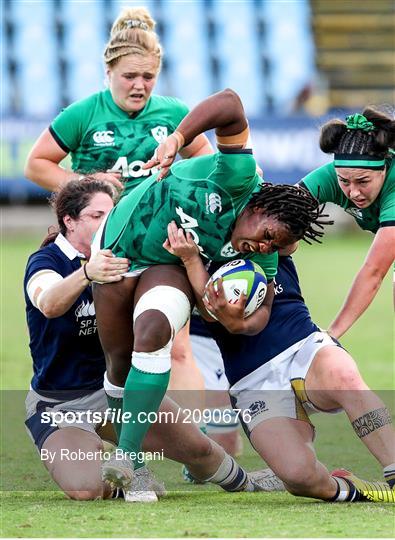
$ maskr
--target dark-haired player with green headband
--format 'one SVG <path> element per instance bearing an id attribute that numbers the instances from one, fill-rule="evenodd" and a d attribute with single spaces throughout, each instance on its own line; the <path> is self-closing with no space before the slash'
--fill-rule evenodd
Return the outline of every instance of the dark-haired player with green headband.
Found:
<path id="1" fill-rule="evenodd" d="M 345 122 L 335 119 L 328 122 L 322 127 L 320 137 L 320 147 L 326 153 L 334 153 L 334 161 L 315 170 L 306 176 L 299 185 L 305 187 L 322 202 L 333 202 L 352 215 L 362 229 L 371 231 L 375 236 L 364 263 L 356 276 L 343 306 L 327 330 L 334 338 L 340 338 L 366 310 L 374 298 L 395 258 L 395 165 L 392 156 L 395 143 L 395 121 L 381 112 L 370 107 L 364 109 L 363 113 L 347 116 Z"/>

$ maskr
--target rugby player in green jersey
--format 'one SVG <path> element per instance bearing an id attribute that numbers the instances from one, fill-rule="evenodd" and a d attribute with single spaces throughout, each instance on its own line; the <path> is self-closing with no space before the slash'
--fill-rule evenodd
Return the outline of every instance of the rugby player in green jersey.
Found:
<path id="1" fill-rule="evenodd" d="M 25 169 L 25 176 L 48 190 L 57 191 L 67 181 L 78 178 L 81 173 L 109 181 L 119 188 L 124 188 L 124 195 L 150 175 L 151 171 L 141 167 L 151 157 L 156 147 L 173 131 L 188 112 L 187 106 L 178 99 L 152 94 L 161 67 L 162 49 L 154 29 L 155 23 L 145 8 L 125 8 L 113 25 L 110 38 L 104 52 L 104 58 L 108 88 L 72 104 L 61 112 L 41 135 L 33 147 L 28 157 Z M 201 134 L 179 153 L 185 158 L 213 152 L 211 146 L 205 135 Z M 59 164 L 70 153 L 72 161 L 72 171 L 62 168 Z"/>
<path id="2" fill-rule="evenodd" d="M 144 465 L 131 457 L 137 455 L 146 432 L 166 392 L 170 373 L 170 350 L 174 336 L 188 321 L 194 301 L 194 295 L 180 259 L 163 248 L 167 238 L 167 225 L 174 220 L 197 245 L 203 260 L 226 261 L 235 256 L 248 257 L 260 264 L 266 273 L 269 283 L 267 296 L 261 308 L 245 320 L 244 333 L 253 333 L 263 329 L 269 317 L 277 264 L 277 250 L 288 247 L 303 238 L 314 239 L 322 235 L 322 211 L 317 200 L 306 189 L 295 186 L 263 184 L 256 170 L 256 164 L 251 151 L 246 147 L 249 131 L 241 100 L 232 90 L 226 90 L 206 99 L 185 117 L 175 132 L 166 139 L 147 166 L 156 165 L 161 169 L 157 176 L 146 180 L 120 201 L 99 229 L 93 245 L 93 252 L 101 247 L 111 249 L 115 255 L 129 258 L 131 265 L 125 279 L 115 285 L 95 284 L 94 297 L 99 334 L 106 357 L 105 385 L 120 393 L 124 385 L 123 412 L 128 414 L 129 421 L 122 424 L 118 453 L 103 466 L 103 478 L 120 487 L 127 487 L 131 481 L 134 469 Z M 201 133 L 216 127 L 218 153 L 172 164 L 178 151 Z M 319 230 L 314 229 L 313 224 L 319 225 Z"/>
<path id="3" fill-rule="evenodd" d="M 331 120 L 322 127 L 320 138 L 320 147 L 325 153 L 334 153 L 334 161 L 317 169 L 306 176 L 300 184 L 305 187 L 322 202 L 333 202 L 341 207 L 354 218 L 361 228 L 373 232 L 375 236 L 370 249 L 363 265 L 356 276 L 343 306 L 327 331 L 335 338 L 341 337 L 366 310 L 374 298 L 395 257 L 395 164 L 392 157 L 395 146 L 395 121 L 389 116 L 370 107 L 364 109 L 363 113 L 347 116 L 346 121 Z"/>

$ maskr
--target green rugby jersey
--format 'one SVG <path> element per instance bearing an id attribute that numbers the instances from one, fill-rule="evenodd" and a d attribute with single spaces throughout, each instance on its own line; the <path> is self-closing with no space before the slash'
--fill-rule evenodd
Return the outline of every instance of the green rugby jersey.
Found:
<path id="1" fill-rule="evenodd" d="M 389 159 L 386 163 L 387 167 L 386 175 L 384 183 L 378 197 L 369 207 L 361 209 L 355 206 L 344 194 L 339 186 L 335 169 L 333 162 L 327 164 L 313 171 L 306 176 L 300 184 L 306 187 L 314 196 L 319 197 L 320 202 L 332 202 L 340 206 L 348 213 L 353 216 L 356 221 L 361 228 L 376 233 L 379 228 L 385 226 L 395 226 L 395 167 L 394 160 Z"/>
<path id="2" fill-rule="evenodd" d="M 239 254 L 231 247 L 230 240 L 233 227 L 238 216 L 245 207 L 254 192 L 259 189 L 260 178 L 256 171 L 256 163 L 251 153 L 242 151 L 237 153 L 218 153 L 182 161 L 173 165 L 169 174 L 162 182 L 156 182 L 156 177 L 147 179 L 120 201 L 109 215 L 102 239 L 102 247 L 111 249 L 116 256 L 131 258 L 131 270 L 159 264 L 180 264 L 180 259 L 170 254 L 162 245 L 167 237 L 167 225 L 173 220 L 186 232 L 190 232 L 195 242 L 199 247 L 203 260 L 227 261 L 238 256 L 252 259 L 262 267 L 269 279 L 276 275 L 278 254 Z"/>
<path id="3" fill-rule="evenodd" d="M 125 183 L 124 196 L 148 176 L 152 174 L 152 170 L 142 170 L 142 165 L 151 158 L 158 144 L 174 131 L 180 122 L 188 112 L 188 107 L 176 98 L 152 95 L 143 109 L 131 115 L 118 107 L 113 101 L 110 90 L 107 89 L 75 103 L 66 108 L 55 118 L 50 127 L 50 132 L 63 150 L 72 156 L 72 170 L 84 173 L 112 170 L 121 172 Z"/>

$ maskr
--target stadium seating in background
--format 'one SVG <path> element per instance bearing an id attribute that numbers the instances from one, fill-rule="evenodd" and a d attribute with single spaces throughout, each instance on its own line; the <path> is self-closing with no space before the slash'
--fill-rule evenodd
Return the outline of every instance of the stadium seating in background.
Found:
<path id="1" fill-rule="evenodd" d="M 314 75 L 314 46 L 310 26 L 310 6 L 308 0 L 288 1 L 270 1 L 262 2 L 263 18 L 266 22 L 266 41 L 267 55 L 269 59 L 269 79 L 271 100 L 274 113 L 282 115 L 293 112 L 295 101 L 306 85 L 312 82 Z"/>
<path id="2" fill-rule="evenodd" d="M 128 7 L 137 7 L 141 6 L 146 8 L 151 14 L 156 21 L 155 11 L 156 7 L 161 3 L 156 0 L 150 0 L 132 1 L 124 0 L 126 1 L 118 0 L 105 0 L 105 5 L 106 17 L 110 25 L 114 22 L 119 15 L 122 9 Z M 108 33 L 106 37 L 109 35 L 111 26 L 108 30 Z"/>
<path id="3" fill-rule="evenodd" d="M 171 0 L 151 0 L 140 3 L 149 9 L 157 23 L 157 31 L 163 44 L 165 53 L 162 71 L 155 91 L 160 94 L 179 96 L 191 107 L 211 93 L 225 87 L 232 87 L 241 95 L 248 115 L 253 118 L 268 112 L 284 114 L 292 110 L 295 99 L 302 88 L 311 81 L 314 73 L 309 4 L 308 0 L 293 1 L 243 0 L 228 2 L 212 0 L 175 1 Z M 113 21 L 128 3 L 115 0 L 76 1 L 70 0 L 40 0 L 36 2 L 17 0 L 3 0 L 3 15 L 6 22 L 5 42 L 2 68 L 4 91 L 4 110 L 33 118 L 51 117 L 63 107 L 104 87 L 103 50 Z M 15 81 L 12 76 L 15 62 Z"/>
<path id="4" fill-rule="evenodd" d="M 160 15 L 163 27 L 163 34 L 162 38 L 167 66 L 167 83 L 164 94 L 178 96 L 190 106 L 193 106 L 209 95 L 213 91 L 211 83 L 207 31 L 207 25 L 203 2 L 197 2 L 181 3 L 170 0 L 166 0 L 161 3 Z"/>
<path id="5" fill-rule="evenodd" d="M 212 2 L 211 14 L 215 27 L 215 35 L 214 52 L 217 54 L 220 74 L 217 90 L 229 86 L 238 92 L 241 97 L 248 115 L 253 115 L 262 110 L 265 104 L 263 100 L 265 81 L 263 77 L 262 65 L 259 53 L 257 23 L 255 6 L 254 2 L 239 2 L 230 4 L 225 2 Z"/>
<path id="6" fill-rule="evenodd" d="M 1 79 L 0 92 L 0 112 L 2 116 L 10 114 L 12 107 L 10 96 L 11 85 L 10 76 L 10 72 L 8 64 L 10 60 L 8 53 L 6 49 L 6 42 L 7 22 L 2 20 L 3 26 L 2 30 L 0 33 L 0 49 L 1 53 L 0 64 L 0 75 Z"/>
<path id="7" fill-rule="evenodd" d="M 395 61 L 394 51 L 395 37 L 395 0 L 365 0 L 358 3 L 358 10 L 354 2 L 345 2 L 322 0 L 313 0 L 312 5 L 313 18 L 312 25 L 315 37 L 317 66 L 327 79 L 329 103 L 330 108 L 343 107 L 361 109 L 367 104 L 394 103 Z"/>
<path id="8" fill-rule="evenodd" d="M 3 122 L 0 201 L 14 202 L 47 197 L 46 192 L 23 177 L 24 161 L 35 139 L 64 106 L 105 88 L 103 53 L 113 23 L 124 6 L 146 6 L 157 23 L 156 29 L 164 49 L 163 65 L 155 90 L 157 94 L 178 96 L 191 107 L 212 93 L 226 87 L 232 87 L 241 95 L 252 129 L 258 160 L 264 161 L 265 171 L 272 181 L 296 181 L 310 168 L 319 165 L 319 156 L 315 153 L 314 130 L 305 128 L 306 120 L 292 130 L 277 117 L 292 112 L 300 87 L 309 82 L 314 74 L 308 0 L 131 0 L 2 0 L 3 21 L 1 71 L 1 111 Z M 271 120 L 271 112 L 278 116 Z"/>
<path id="9" fill-rule="evenodd" d="M 92 2 L 75 2 L 71 1 L 63 2 L 61 12 L 64 29 L 64 41 L 63 54 L 67 67 L 67 95 L 70 103 L 88 96 L 103 87 L 105 76 L 103 58 L 103 52 L 107 40 L 105 20 L 105 13 L 106 3 L 101 0 L 96 0 Z"/>
<path id="10" fill-rule="evenodd" d="M 37 2 L 25 2 L 13 1 L 8 3 L 8 18 L 14 25 L 14 39 L 12 52 L 15 56 L 16 72 L 16 88 L 11 89 L 15 94 L 14 99 L 16 110 L 30 116 L 38 118 L 47 116 L 54 113 L 57 109 L 59 101 L 60 89 L 59 67 L 57 51 L 58 51 L 54 21 L 54 3 L 49 1 Z"/>
<path id="11" fill-rule="evenodd" d="M 149 1 L 138 4 L 144 6 L 149 12 L 156 23 L 155 30 L 159 37 L 161 43 L 163 44 L 164 28 L 162 17 L 162 3 L 155 0 L 147 0 Z M 171 95 L 168 89 L 169 85 L 168 84 L 168 56 L 165 51 L 164 57 L 162 57 L 162 64 L 160 73 L 155 86 L 154 93 L 161 95 Z M 120 14 L 120 4 L 115 2 L 114 1 L 113 21 Z"/>

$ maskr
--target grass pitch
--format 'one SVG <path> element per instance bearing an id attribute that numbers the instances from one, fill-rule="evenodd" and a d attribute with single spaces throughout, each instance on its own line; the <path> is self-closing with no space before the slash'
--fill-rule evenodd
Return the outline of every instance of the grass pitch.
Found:
<path id="1" fill-rule="evenodd" d="M 1 265 L 2 278 L 1 287 L 2 322 L 1 327 L 1 355 L 2 413 L 1 434 L 2 510 L 1 535 L 8 537 L 301 537 L 389 537 L 394 535 L 394 506 L 373 504 L 330 504 L 284 494 L 227 494 L 209 486 L 188 486 L 181 480 L 180 465 L 166 461 L 153 467 L 158 477 L 166 482 L 170 494 L 157 505 L 128 505 L 121 501 L 74 502 L 66 499 L 50 480 L 24 430 L 24 413 L 23 400 L 31 375 L 22 286 L 23 271 L 28 254 L 36 249 L 40 238 L 26 236 L 3 239 Z M 372 237 L 366 233 L 348 237 L 328 237 L 323 246 L 302 246 L 295 256 L 305 298 L 317 323 L 325 328 L 340 306 L 355 273 L 362 263 Z M 368 311 L 342 341 L 355 358 L 363 375 L 372 388 L 383 391 L 383 400 L 392 403 L 393 373 L 393 349 L 391 311 L 391 280 L 389 276 Z M 353 434 L 343 414 L 336 416 L 316 415 L 313 420 L 318 432 L 316 447 L 319 458 L 330 468 L 342 466 L 373 479 L 381 479 L 381 469 Z M 240 460 L 249 470 L 261 468 L 263 463 L 246 444 L 244 456 Z"/>

